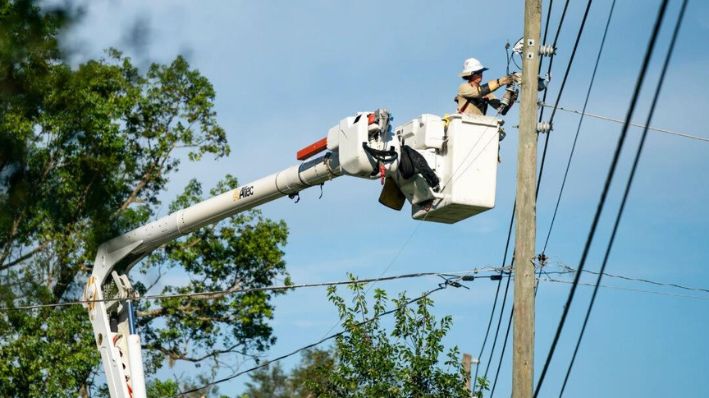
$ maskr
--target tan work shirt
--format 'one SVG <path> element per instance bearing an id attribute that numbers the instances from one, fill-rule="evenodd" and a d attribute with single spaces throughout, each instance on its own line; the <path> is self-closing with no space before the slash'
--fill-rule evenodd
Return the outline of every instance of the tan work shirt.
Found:
<path id="1" fill-rule="evenodd" d="M 485 115 L 488 106 L 487 101 L 491 99 L 495 99 L 495 97 L 488 88 L 487 84 L 481 85 L 472 85 L 468 82 L 464 82 L 459 86 L 455 100 L 457 103 L 457 112 L 467 115 Z"/>

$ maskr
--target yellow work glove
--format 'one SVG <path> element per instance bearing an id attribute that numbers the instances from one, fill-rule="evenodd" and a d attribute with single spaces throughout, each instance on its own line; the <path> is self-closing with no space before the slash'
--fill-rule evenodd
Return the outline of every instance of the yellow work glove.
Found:
<path id="1" fill-rule="evenodd" d="M 513 76 L 511 75 L 506 75 L 508 76 L 504 76 L 496 80 L 498 81 L 500 86 L 512 84 L 514 80 Z"/>
<path id="2" fill-rule="evenodd" d="M 490 91 L 494 91 L 503 86 L 511 84 L 515 81 L 512 75 L 508 75 L 501 77 L 498 79 L 489 81 L 488 84 Z"/>

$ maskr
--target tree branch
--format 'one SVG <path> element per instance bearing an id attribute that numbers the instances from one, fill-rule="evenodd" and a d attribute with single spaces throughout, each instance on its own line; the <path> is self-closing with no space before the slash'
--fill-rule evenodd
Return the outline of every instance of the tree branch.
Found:
<path id="1" fill-rule="evenodd" d="M 211 351 L 200 357 L 191 357 L 173 350 L 168 349 L 157 343 L 152 343 L 144 346 L 147 349 L 155 350 L 165 355 L 172 360 L 181 360 L 194 363 L 200 362 L 210 358 L 218 357 L 220 355 L 232 353 L 237 353 L 245 356 L 257 358 L 258 357 L 235 349 L 241 345 L 237 343 L 225 349 Z"/>
<path id="2" fill-rule="evenodd" d="M 20 263 L 30 258 L 36 254 L 44 250 L 47 246 L 49 242 L 44 242 L 38 246 L 27 253 L 23 255 L 18 258 L 8 262 L 8 263 L 0 265 L 0 271 L 7 269 Z"/>

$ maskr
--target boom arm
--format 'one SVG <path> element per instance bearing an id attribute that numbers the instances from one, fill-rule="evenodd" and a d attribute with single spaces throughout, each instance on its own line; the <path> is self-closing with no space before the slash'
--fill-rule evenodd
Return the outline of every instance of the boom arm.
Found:
<path id="1" fill-rule="evenodd" d="M 435 115 L 424 115 L 392 130 L 389 126 L 390 115 L 384 109 L 372 113 L 363 113 L 344 119 L 329 131 L 325 142 L 328 153 L 219 195 L 140 227 L 106 242 L 99 247 L 92 272 L 83 295 L 100 352 L 111 397 L 120 398 L 142 398 L 146 397 L 140 339 L 134 328 L 132 299 L 136 298 L 127 275 L 134 265 L 156 248 L 203 226 L 215 223 L 225 218 L 345 174 L 369 179 L 386 178 L 398 194 L 412 203 L 412 214 L 415 219 L 452 223 L 493 207 L 495 186 L 499 124 L 496 118 L 455 116 L 446 123 Z M 414 175 L 399 172 L 400 164 L 406 163 L 401 157 L 403 153 L 411 153 L 412 149 L 417 155 L 414 164 L 427 170 L 414 169 Z M 431 187 L 430 175 L 441 180 L 441 186 Z M 107 297 L 105 287 L 111 285 L 114 293 Z"/>

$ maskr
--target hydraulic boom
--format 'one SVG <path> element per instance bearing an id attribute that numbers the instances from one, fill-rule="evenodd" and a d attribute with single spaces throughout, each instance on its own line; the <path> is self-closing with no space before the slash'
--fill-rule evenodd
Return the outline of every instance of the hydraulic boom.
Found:
<path id="1" fill-rule="evenodd" d="M 492 117 L 471 117 L 456 115 L 443 119 L 434 115 L 423 115 L 394 129 L 390 125 L 391 116 L 384 109 L 369 113 L 361 113 L 344 119 L 329 130 L 327 137 L 299 152 L 298 159 L 306 159 L 318 152 L 327 151 L 324 155 L 304 162 L 176 212 L 103 243 L 98 250 L 92 273 L 85 286 L 83 298 L 91 320 L 97 345 L 100 351 L 110 393 L 113 398 L 142 398 L 146 397 L 140 338 L 135 329 L 132 301 L 137 297 L 127 276 L 132 267 L 156 248 L 192 231 L 238 213 L 344 175 L 370 179 L 382 179 L 384 186 L 380 202 L 399 211 L 407 199 L 412 205 L 412 217 L 420 220 L 453 223 L 494 207 L 499 140 L 502 121 Z"/>

